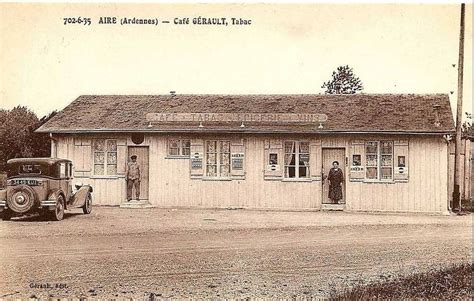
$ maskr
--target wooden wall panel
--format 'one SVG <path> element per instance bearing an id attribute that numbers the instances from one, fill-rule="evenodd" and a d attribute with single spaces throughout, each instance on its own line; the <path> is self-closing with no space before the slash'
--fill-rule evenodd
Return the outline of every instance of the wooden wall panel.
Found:
<path id="1" fill-rule="evenodd" d="M 189 175 L 189 159 L 165 159 L 166 147 L 166 138 L 157 135 L 151 145 L 150 158 L 150 178 L 156 177 L 158 185 L 152 186 L 150 188 L 151 201 L 153 205 L 169 207 L 176 206 L 209 207 L 282 208 L 319 208 L 320 190 L 316 182 L 292 182 L 270 181 L 264 180 L 263 174 L 264 162 L 264 139 L 257 137 L 246 137 L 246 180 L 221 180 L 191 179 Z M 288 198 L 290 192 L 292 197 Z"/>
<path id="2" fill-rule="evenodd" d="M 200 179 L 191 179 L 189 159 L 166 158 L 166 135 L 154 135 L 146 138 L 149 145 L 150 202 L 155 206 L 174 207 L 222 207 L 309 209 L 319 209 L 321 205 L 321 181 L 297 182 L 289 182 L 264 179 L 265 155 L 264 139 L 275 139 L 275 136 L 249 135 L 245 136 L 245 180 L 220 181 Z M 377 183 L 349 182 L 346 171 L 346 209 L 358 211 L 420 212 L 433 213 L 445 213 L 447 201 L 448 167 L 448 149 L 442 138 L 410 137 L 408 154 L 410 163 L 409 180 L 405 183 Z M 94 203 L 104 205 L 119 205 L 125 198 L 125 180 L 122 176 L 107 178 L 79 178 L 82 182 L 91 184 L 94 188 Z M 57 144 L 58 157 L 73 159 L 80 158 L 74 151 L 74 140 L 70 137 L 59 137 Z M 323 147 L 346 147 L 346 155 L 353 137 L 318 137 Z M 321 158 L 310 158 L 311 162 L 320 162 Z M 91 157 L 84 155 L 83 160 Z M 321 156 L 321 152 L 317 151 L 317 156 Z"/>
<path id="3" fill-rule="evenodd" d="M 442 213 L 447 213 L 446 206 L 447 202 L 446 189 L 448 183 L 447 168 L 447 147 L 442 138 L 438 137 L 411 137 L 409 143 L 409 150 L 410 174 L 408 182 L 404 183 L 377 183 L 347 182 L 347 203 L 351 210 L 370 211 L 409 212 Z"/>

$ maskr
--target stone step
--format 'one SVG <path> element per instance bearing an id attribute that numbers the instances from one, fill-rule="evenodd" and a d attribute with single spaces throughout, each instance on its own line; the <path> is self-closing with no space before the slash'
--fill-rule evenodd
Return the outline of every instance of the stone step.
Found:
<path id="1" fill-rule="evenodd" d="M 147 200 L 140 200 L 138 201 L 134 200 L 128 201 L 130 202 L 125 201 L 120 204 L 120 208 L 133 209 L 151 208 L 153 207 L 151 203 Z"/>
<path id="2" fill-rule="evenodd" d="M 343 211 L 345 207 L 345 204 L 322 204 L 321 210 L 337 211 Z"/>

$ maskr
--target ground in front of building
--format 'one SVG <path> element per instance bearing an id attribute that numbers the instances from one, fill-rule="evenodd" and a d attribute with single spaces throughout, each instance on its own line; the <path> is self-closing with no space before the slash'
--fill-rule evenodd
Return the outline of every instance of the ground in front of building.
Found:
<path id="1" fill-rule="evenodd" d="M 266 298 L 327 297 L 336 288 L 346 288 L 352 284 L 368 283 L 387 280 L 417 272 L 422 272 L 472 261 L 472 216 L 447 216 L 356 214 L 340 212 L 287 212 L 242 210 L 124 209 L 105 207 L 95 207 L 92 214 L 88 216 L 74 210 L 60 222 L 45 221 L 35 217 L 0 223 L 0 297 L 22 298 L 35 297 L 89 297 L 142 298 L 149 296 L 183 298 L 229 298 L 262 297 Z"/>

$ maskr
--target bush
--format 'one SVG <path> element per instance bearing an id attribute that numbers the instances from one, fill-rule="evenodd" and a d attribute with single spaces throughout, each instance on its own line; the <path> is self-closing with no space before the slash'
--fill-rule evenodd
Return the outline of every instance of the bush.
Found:
<path id="1" fill-rule="evenodd" d="M 6 173 L 0 173 L 0 189 L 4 189 L 6 187 L 6 183 L 7 175 Z"/>
<path id="2" fill-rule="evenodd" d="M 456 265 L 447 269 L 415 274 L 394 280 L 383 282 L 379 282 L 367 285 L 357 285 L 351 288 L 347 287 L 341 292 L 333 291 L 330 296 L 331 300 L 361 300 L 384 299 L 441 299 L 448 300 L 461 299 L 472 300 L 472 263 Z"/>

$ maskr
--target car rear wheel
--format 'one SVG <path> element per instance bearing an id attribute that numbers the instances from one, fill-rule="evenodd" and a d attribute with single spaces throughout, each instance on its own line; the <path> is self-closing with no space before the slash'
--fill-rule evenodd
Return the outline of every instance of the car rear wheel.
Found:
<path id="1" fill-rule="evenodd" d="M 64 199 L 62 195 L 59 195 L 57 200 L 56 203 L 54 210 L 50 211 L 51 219 L 56 221 L 60 221 L 63 219 L 64 215 L 64 209 L 65 211 L 64 203 Z"/>
<path id="2" fill-rule="evenodd" d="M 83 205 L 82 209 L 84 214 L 90 214 L 92 210 L 92 197 L 90 193 L 87 193 L 87 194 L 84 205 Z"/>

